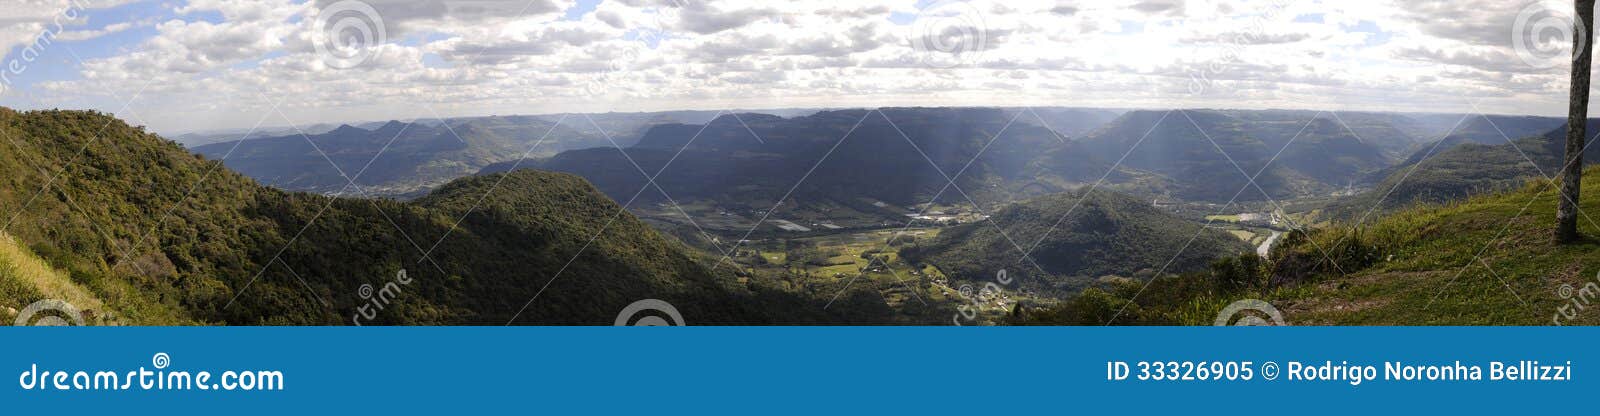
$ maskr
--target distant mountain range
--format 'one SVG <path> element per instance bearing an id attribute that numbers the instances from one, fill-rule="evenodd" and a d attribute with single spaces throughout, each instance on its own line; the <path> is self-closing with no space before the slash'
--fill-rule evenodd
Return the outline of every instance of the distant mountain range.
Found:
<path id="1" fill-rule="evenodd" d="M 1377 182 L 1367 193 L 1333 199 L 1321 212 L 1331 219 L 1349 219 L 1376 205 L 1382 211 L 1417 202 L 1443 202 L 1503 189 L 1559 167 L 1565 127 L 1534 131 L 1549 120 L 1527 117 L 1430 115 L 1288 111 L 947 108 L 885 108 L 782 115 L 685 111 L 666 123 L 659 113 L 548 119 L 539 115 L 337 127 L 322 133 L 235 141 L 188 149 L 97 112 L 0 110 L 0 131 L 12 139 L 0 164 L 0 212 L 7 213 L 0 237 L 0 311 L 48 298 L 74 298 L 115 324 L 346 324 L 366 299 L 359 295 L 364 285 L 381 286 L 403 268 L 416 284 L 404 289 L 402 301 L 366 324 L 608 323 L 623 306 L 639 299 L 667 299 L 698 324 L 892 322 L 888 299 L 857 291 L 826 308 L 812 283 L 763 275 L 784 272 L 736 266 L 718 269 L 707 256 L 620 209 L 625 201 L 709 203 L 711 213 L 739 203 L 755 208 L 880 211 L 886 218 L 903 217 L 898 208 L 973 201 L 989 215 L 901 248 L 900 257 L 961 281 L 981 281 L 1002 268 L 1021 278 L 1021 288 L 1063 298 L 1114 276 L 1142 279 L 1235 267 L 1210 263 L 1251 249 L 1244 242 L 1151 203 L 1151 195 L 1201 202 L 1325 196 L 1352 183 Z M 354 195 L 407 195 L 411 201 L 336 197 L 274 188 Z M 1329 244 L 1334 254 L 1372 261 L 1375 257 Z M 519 160 L 534 143 L 561 149 Z M 1491 133 L 1525 134 L 1511 143 L 1495 143 Z M 1322 267 L 1309 256 L 1284 270 Z M 1290 233 L 1285 244 L 1303 249 L 1305 235 Z M 1600 162 L 1600 148 L 1590 148 L 1587 161 Z M 1262 172 L 1253 185 L 1240 172 Z M 1033 255 L 1022 261 L 1018 244 Z"/>
<path id="2" fill-rule="evenodd" d="M 880 110 L 772 110 L 762 114 L 697 111 L 457 118 L 439 122 L 341 126 L 304 137 L 297 134 L 195 146 L 194 150 L 273 187 L 321 193 L 414 198 L 451 179 L 472 174 L 501 172 L 516 167 L 570 172 L 585 177 L 614 199 L 656 201 L 672 197 L 775 202 L 797 184 L 791 196 L 856 203 L 865 198 L 908 206 L 928 202 L 952 176 L 962 192 L 946 189 L 941 202 L 959 202 L 969 197 L 981 204 L 995 204 L 1098 184 L 1108 189 L 1171 200 L 1218 203 L 1233 200 L 1245 202 L 1331 195 L 1355 187 L 1371 186 L 1428 150 L 1442 151 L 1463 143 L 1501 144 L 1505 138 L 1542 134 L 1561 122 L 1549 117 L 1270 110 L 1124 110 L 1050 107 L 1042 108 L 888 108 Z M 353 189 L 343 177 L 373 162 Z M 659 170 L 661 191 L 645 187 Z"/>
<path id="3" fill-rule="evenodd" d="M 1007 108 L 1006 111 L 1019 111 L 1024 112 L 1017 117 L 1017 122 L 1035 125 L 1052 130 L 1068 140 L 1074 140 L 1080 138 L 1094 129 L 1111 121 L 1123 114 L 1124 110 L 1107 109 L 1043 107 L 1044 108 Z"/>
<path id="4" fill-rule="evenodd" d="M 1239 111 L 1178 110 L 1174 111 L 1133 111 L 1081 140 L 1100 158 L 1114 160 L 1124 157 L 1124 166 L 1158 174 L 1171 183 L 1163 191 L 1178 199 L 1224 203 L 1236 196 L 1239 201 L 1261 200 L 1267 197 L 1278 199 L 1324 194 L 1343 187 L 1363 173 L 1385 167 L 1390 160 L 1384 149 L 1409 146 L 1413 138 L 1382 122 L 1368 122 L 1370 117 L 1357 117 L 1355 125 L 1327 113 L 1288 111 Z M 1253 187 L 1249 176 L 1261 172 Z"/>
<path id="5" fill-rule="evenodd" d="M 962 190 L 984 200 L 1000 199 L 1035 184 L 1041 192 L 1060 191 L 1060 186 L 1033 180 L 1039 174 L 1030 162 L 1044 149 L 1080 147 L 1039 126 L 1009 122 L 1013 115 L 997 109 L 885 109 L 828 111 L 790 119 L 754 114 L 725 115 L 705 125 L 670 124 L 653 127 L 636 145 L 626 149 L 600 148 L 566 152 L 546 160 L 519 165 L 572 173 L 588 178 L 615 200 L 629 200 L 636 194 L 650 202 L 669 197 L 775 201 L 786 194 L 800 198 L 845 200 L 864 197 L 904 206 L 926 202 L 944 187 L 946 174 L 954 178 Z M 1111 166 L 1081 150 L 1069 153 L 1082 172 L 1104 173 Z M 955 201 L 965 199 L 956 189 L 947 189 L 940 199 Z M 655 180 L 666 194 L 647 188 L 649 176 L 661 172 Z M 482 172 L 491 173 L 509 168 L 514 162 L 489 166 Z"/>
<path id="6" fill-rule="evenodd" d="M 1076 109 L 888 108 L 879 110 L 839 110 L 792 118 L 752 115 L 725 115 L 704 125 L 668 124 L 651 127 L 634 147 L 579 149 L 546 159 L 502 162 L 485 167 L 483 173 L 501 172 L 514 166 L 568 172 L 587 178 L 613 199 L 655 201 L 667 198 L 774 201 L 783 196 L 842 201 L 869 199 L 904 205 L 927 203 L 953 177 L 960 191 L 946 188 L 939 202 L 959 202 L 969 197 L 985 206 L 1099 184 L 1112 190 L 1171 199 L 1206 202 L 1249 201 L 1331 195 L 1359 184 L 1375 172 L 1389 167 L 1431 139 L 1420 135 L 1444 128 L 1406 114 L 1261 110 L 1140 110 L 1117 112 Z M 1519 132 L 1543 119 L 1508 117 L 1504 124 Z M 655 174 L 660 190 L 647 186 Z"/>
<path id="7" fill-rule="evenodd" d="M 1324 209 L 1323 217 L 1334 220 L 1359 220 L 1373 212 L 1383 212 L 1418 203 L 1438 203 L 1461 200 L 1473 195 L 1492 193 L 1516 186 L 1526 179 L 1557 176 L 1563 161 L 1567 129 L 1565 123 L 1558 123 L 1555 129 L 1518 137 L 1508 144 L 1501 135 L 1498 145 L 1491 139 L 1481 140 L 1454 135 L 1418 151 L 1396 166 L 1378 172 L 1376 183 L 1367 192 L 1334 202 Z M 1586 146 L 1585 165 L 1600 162 L 1600 146 Z M 1600 131 L 1600 119 L 1589 119 L 1586 129 L 1591 132 Z"/>
<path id="8" fill-rule="evenodd" d="M 631 146 L 652 126 L 668 123 L 705 123 L 722 111 L 676 111 L 655 113 L 621 113 L 524 116 L 496 116 L 361 124 L 331 127 L 317 126 L 301 135 L 301 130 L 258 132 L 241 141 L 236 137 L 215 143 L 192 146 L 193 151 L 223 162 L 230 168 L 272 186 L 287 190 L 380 197 L 415 198 L 450 180 L 473 174 L 490 164 L 527 157 L 542 158 L 578 148 Z M 356 180 L 357 187 L 346 188 L 347 178 L 363 168 L 367 171 Z M 804 113 L 809 110 L 795 109 L 785 113 Z"/>
<path id="9" fill-rule="evenodd" d="M 17 112 L 0 108 L 0 132 L 10 139 L 0 165 L 0 212 L 6 213 L 0 244 L 0 307 L 17 309 L 44 298 L 90 298 L 101 324 L 349 325 L 361 308 L 374 302 L 372 287 L 385 288 L 404 269 L 409 283 L 387 293 L 389 303 L 363 324 L 609 324 L 626 305 L 643 298 L 672 302 L 693 324 L 733 324 L 884 321 L 884 317 L 821 307 L 826 300 L 798 296 L 759 280 L 742 283 L 731 269 L 713 270 L 700 254 L 655 232 L 576 176 L 535 171 L 462 178 L 414 202 L 339 198 L 267 188 L 152 134 L 99 113 L 66 111 Z M 421 126 L 392 122 L 373 131 L 346 126 L 314 139 L 340 161 L 376 137 L 399 136 L 401 145 L 419 152 L 446 152 L 463 146 Z M 494 126 L 474 125 L 482 137 L 494 136 Z"/>
<path id="10" fill-rule="evenodd" d="M 709 111 L 460 118 L 431 123 L 390 122 L 367 127 L 341 126 L 319 134 L 264 138 L 197 146 L 193 150 L 273 187 L 328 194 L 414 198 L 458 177 L 526 168 L 571 173 L 585 178 L 612 200 L 637 204 L 711 202 L 717 209 L 759 213 L 778 205 L 819 222 L 840 206 L 895 222 L 899 211 L 874 208 L 871 204 L 911 207 L 926 203 L 965 204 L 969 199 L 986 212 L 1010 202 L 1099 185 L 1101 189 L 1168 201 L 1253 203 L 1343 195 L 1353 189 L 1396 190 L 1391 198 L 1369 195 L 1336 198 L 1323 213 L 1346 217 L 1355 205 L 1383 203 L 1386 209 L 1418 201 L 1444 201 L 1506 186 L 1515 178 L 1537 173 L 1504 140 L 1553 133 L 1562 120 L 1550 117 L 1276 110 L 1114 110 L 1063 108 L 888 108 L 872 110 L 783 110 L 782 115 Z M 1529 142 L 1522 145 L 1532 158 L 1544 144 Z M 1400 181 L 1413 166 L 1424 167 L 1405 182 Z M 1560 153 L 1555 149 L 1536 157 L 1551 159 Z"/>
<path id="11" fill-rule="evenodd" d="M 180 144 L 192 148 L 217 143 L 241 140 L 248 140 L 297 135 L 302 133 L 307 134 L 319 134 L 328 132 L 339 127 L 339 124 L 316 124 L 300 127 L 273 127 L 252 129 L 231 129 L 211 130 L 170 135 L 166 137 Z M 357 123 L 356 126 L 369 129 L 376 128 L 384 123 Z"/>

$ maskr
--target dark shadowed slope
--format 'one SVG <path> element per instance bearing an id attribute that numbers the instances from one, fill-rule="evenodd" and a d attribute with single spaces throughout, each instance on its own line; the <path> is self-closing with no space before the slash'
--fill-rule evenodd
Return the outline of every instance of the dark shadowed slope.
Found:
<path id="1" fill-rule="evenodd" d="M 1023 287 L 1045 290 L 1071 291 L 1089 284 L 1102 276 L 1149 277 L 1167 266 L 1163 274 L 1196 271 L 1213 259 L 1248 251 L 1248 246 L 1235 237 L 1171 215 L 1137 199 L 1107 191 L 1096 191 L 1086 197 L 1076 194 L 1058 194 L 1030 200 L 1001 210 L 992 218 L 999 228 L 986 222 L 965 225 L 943 231 L 934 241 L 901 251 L 906 258 L 933 264 L 948 275 L 958 279 L 983 280 L 1003 269 L 1022 278 Z M 1030 262 L 1023 262 L 1018 246 L 1028 250 L 1037 243 Z"/>
<path id="2" fill-rule="evenodd" d="M 815 300 L 798 298 L 712 270 L 682 244 L 659 236 L 579 178 L 529 170 L 455 181 L 417 203 L 330 197 L 270 189 L 184 150 L 176 144 L 99 113 L 57 111 L 21 113 L 0 109 L 0 130 L 6 141 L 0 163 L 0 212 L 7 212 L 5 232 L 22 247 L 104 304 L 99 316 L 117 316 L 110 322 L 130 324 L 350 324 L 360 305 L 369 304 L 361 286 L 383 287 L 403 269 L 413 281 L 367 324 L 607 324 L 630 302 L 652 298 L 672 302 L 692 324 L 832 321 Z M 18 274 L 0 272 L 0 305 L 18 308 L 51 293 Z"/>

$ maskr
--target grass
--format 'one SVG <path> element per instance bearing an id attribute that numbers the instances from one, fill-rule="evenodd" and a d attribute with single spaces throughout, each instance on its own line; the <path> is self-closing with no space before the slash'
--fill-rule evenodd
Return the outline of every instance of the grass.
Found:
<path id="1" fill-rule="evenodd" d="M 1572 294 L 1590 284 L 1600 284 L 1600 241 L 1600 225 L 1590 217 L 1600 213 L 1600 169 L 1588 169 L 1584 183 L 1586 192 L 1581 202 L 1580 231 L 1590 238 L 1586 243 L 1557 246 L 1550 241 L 1558 197 L 1556 188 L 1547 181 L 1532 181 L 1521 189 L 1501 194 L 1486 195 L 1451 204 L 1423 206 L 1401 211 L 1362 227 L 1333 226 L 1311 236 L 1324 250 L 1336 251 L 1354 241 L 1378 248 L 1378 260 L 1366 268 L 1356 264 L 1336 266 L 1344 270 L 1305 285 L 1303 290 L 1274 297 L 1275 302 L 1295 324 L 1386 325 L 1551 325 L 1562 307 L 1582 300 Z M 1600 313 L 1584 310 L 1566 324 L 1600 324 Z"/>
<path id="2" fill-rule="evenodd" d="M 70 279 L 67 274 L 55 269 L 22 246 L 8 234 L 0 233 L 0 309 L 11 308 L 19 311 L 31 304 L 40 300 L 51 299 L 63 300 L 82 310 L 104 312 L 104 303 L 87 289 Z M 5 318 L 11 318 L 9 312 Z"/>

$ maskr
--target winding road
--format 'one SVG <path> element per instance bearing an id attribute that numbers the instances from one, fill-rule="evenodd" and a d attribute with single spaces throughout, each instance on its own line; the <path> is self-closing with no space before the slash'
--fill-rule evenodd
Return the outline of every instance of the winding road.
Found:
<path id="1" fill-rule="evenodd" d="M 1271 236 L 1260 245 L 1257 249 L 1257 254 L 1262 257 L 1267 257 L 1270 252 L 1271 247 L 1282 234 L 1282 232 L 1277 231 L 1273 231 Z"/>

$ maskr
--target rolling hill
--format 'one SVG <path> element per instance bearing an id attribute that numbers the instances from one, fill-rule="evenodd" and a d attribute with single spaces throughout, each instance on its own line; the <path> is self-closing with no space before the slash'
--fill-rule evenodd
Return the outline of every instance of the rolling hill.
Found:
<path id="1" fill-rule="evenodd" d="M 1242 189 L 1237 201 L 1255 201 L 1327 194 L 1344 187 L 1365 173 L 1386 167 L 1390 161 L 1383 148 L 1374 143 L 1397 143 L 1410 141 L 1399 130 L 1379 124 L 1376 129 L 1362 123 L 1363 131 L 1350 127 L 1329 115 L 1302 111 L 1248 111 L 1190 110 L 1156 111 L 1132 111 L 1080 140 L 1100 159 L 1124 160 L 1124 166 L 1159 174 L 1172 184 L 1164 191 L 1174 197 L 1192 201 L 1225 202 Z M 1245 173 L 1252 175 L 1261 172 L 1252 187 Z"/>
<path id="2" fill-rule="evenodd" d="M 1211 260 L 1249 251 L 1249 247 L 1237 238 L 1221 231 L 1204 229 L 1202 225 L 1173 216 L 1144 201 L 1112 192 L 1097 191 L 1086 195 L 1075 193 L 1050 195 L 1009 206 L 992 216 L 993 224 L 983 222 L 964 225 L 945 230 L 933 241 L 901 250 L 901 255 L 909 260 L 931 264 L 955 279 L 981 281 L 1003 269 L 1020 278 L 1022 287 L 1045 292 L 1073 292 L 1107 276 L 1151 278 L 1155 274 L 1190 272 L 1203 269 Z M 1033 262 L 1024 262 L 1015 243 L 1026 249 L 1038 242 L 1031 256 Z"/>
<path id="3" fill-rule="evenodd" d="M 820 300 L 800 297 L 706 267 L 698 254 L 650 229 L 577 177 L 532 170 L 468 178 L 447 184 L 416 202 L 342 198 L 270 189 L 168 141 L 101 113 L 69 111 L 17 112 L 0 108 L 0 131 L 7 140 L 0 166 L 0 212 L 6 212 L 5 247 L 0 247 L 0 307 L 16 309 L 61 290 L 62 277 L 104 307 L 94 314 L 122 324 L 346 325 L 370 298 L 368 286 L 385 287 L 403 269 L 412 279 L 369 324 L 609 324 L 626 304 L 643 299 L 663 299 L 675 305 L 691 323 L 839 322 L 880 317 L 847 316 L 849 310 L 824 311 Z"/>
<path id="4" fill-rule="evenodd" d="M 540 148 L 566 149 L 603 143 L 604 139 L 530 117 L 490 117 L 475 119 L 450 120 L 444 124 L 389 122 L 370 130 L 346 125 L 321 134 L 285 136 L 226 142 L 195 147 L 193 151 L 223 162 L 230 168 L 279 189 L 324 193 L 344 192 L 377 196 L 401 196 L 418 193 L 455 178 L 468 175 L 491 163 L 516 158 L 538 143 Z M 347 189 L 347 178 L 364 169 L 366 173 L 356 179 L 360 189 Z"/>
<path id="5" fill-rule="evenodd" d="M 1594 238 L 1600 235 L 1600 225 L 1580 215 L 1579 229 L 1589 240 L 1576 244 L 1555 246 L 1551 238 L 1558 195 L 1553 183 L 1540 179 L 1513 190 L 1483 194 L 1447 204 L 1419 206 L 1397 211 L 1361 226 L 1322 228 L 1289 237 L 1273 250 L 1269 261 L 1243 258 L 1215 263 L 1208 271 L 1157 279 L 1148 285 L 1124 281 L 1107 288 L 1090 288 L 1065 303 L 1021 309 L 1006 322 L 1018 325 L 1059 324 L 1095 325 L 1118 324 L 1211 325 L 1226 305 L 1242 299 L 1269 300 L 1290 325 L 1596 325 L 1600 318 L 1582 304 L 1600 282 L 1600 254 Z M 1600 212 L 1600 168 L 1585 171 L 1581 212 Z"/>
<path id="6" fill-rule="evenodd" d="M 307 130 L 305 136 L 293 129 L 269 137 L 259 132 L 239 141 L 237 134 L 226 141 L 195 146 L 191 149 L 209 158 L 223 161 L 228 167 L 268 185 L 287 190 L 331 194 L 339 192 L 365 196 L 414 198 L 452 179 L 471 175 L 494 163 L 518 159 L 522 157 L 543 158 L 568 150 L 598 147 L 628 146 L 638 141 L 646 129 L 657 124 L 709 120 L 719 112 L 703 111 L 679 111 L 658 113 L 614 113 L 555 116 L 491 116 L 347 125 Z M 368 171 L 356 181 L 360 189 L 346 189 L 346 177 L 364 168 Z"/>
<path id="7" fill-rule="evenodd" d="M 1448 138 L 1435 149 L 1422 149 L 1399 165 L 1380 171 L 1384 178 L 1366 192 L 1334 202 L 1323 210 L 1323 218 L 1335 220 L 1355 220 L 1367 215 L 1368 211 L 1388 211 L 1418 203 L 1440 203 L 1464 199 L 1473 195 L 1498 192 L 1519 186 L 1524 180 L 1558 173 L 1564 152 L 1566 128 L 1562 123 L 1556 129 L 1517 139 L 1512 143 L 1493 145 L 1476 143 L 1469 139 Z M 1585 153 L 1585 164 L 1600 162 L 1600 146 L 1589 146 Z M 1600 119 L 1590 119 L 1587 129 L 1600 132 Z"/>
<path id="8" fill-rule="evenodd" d="M 1041 108 L 1028 108 L 1031 112 L 1023 114 L 1016 122 L 1031 124 L 1050 129 L 1069 140 L 1074 140 L 1115 119 L 1124 112 L 1119 110 L 1088 108 L 1045 107 Z M 1025 110 L 1023 109 L 1007 109 L 1011 110 Z"/>

